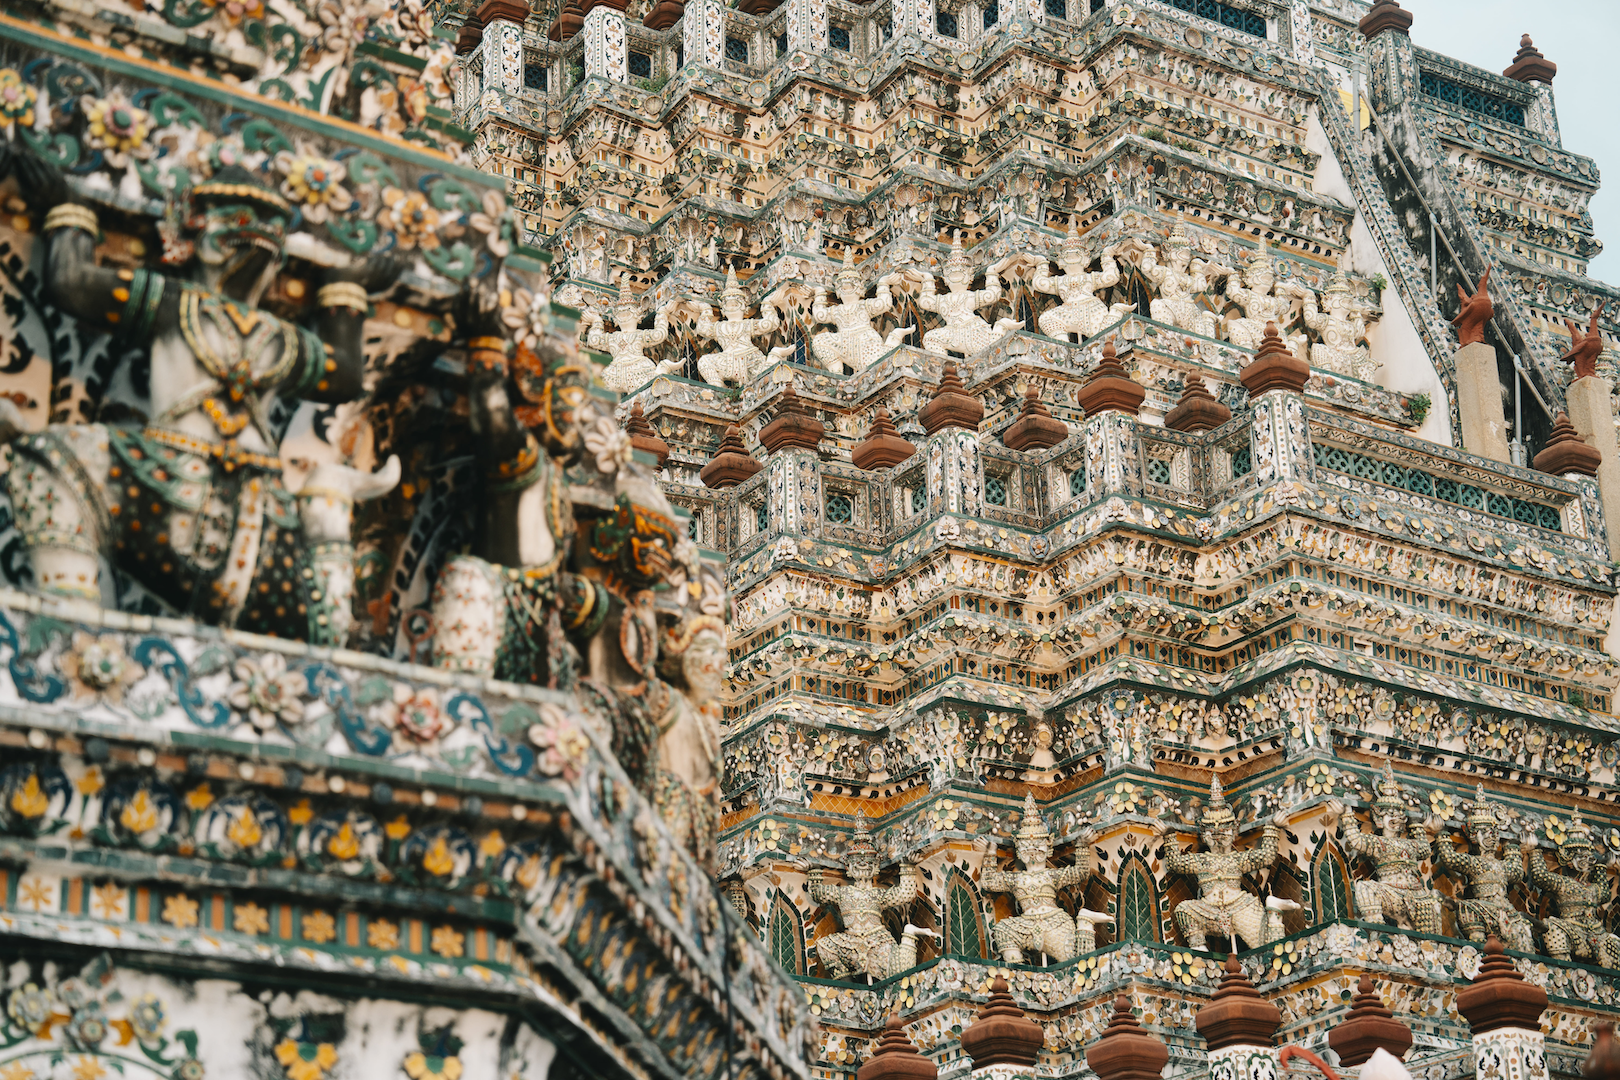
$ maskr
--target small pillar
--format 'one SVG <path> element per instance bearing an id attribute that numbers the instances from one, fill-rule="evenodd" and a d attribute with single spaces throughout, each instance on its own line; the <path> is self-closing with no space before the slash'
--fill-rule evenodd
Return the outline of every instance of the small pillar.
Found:
<path id="1" fill-rule="evenodd" d="M 1569 420 L 1576 434 L 1601 457 L 1596 473 L 1600 497 L 1603 505 L 1605 522 L 1608 527 L 1610 558 L 1620 560 L 1620 448 L 1616 442 L 1611 396 L 1614 383 L 1596 374 L 1575 379 L 1568 387 L 1565 394 Z"/>
<path id="2" fill-rule="evenodd" d="M 1463 448 L 1470 453 L 1505 463 L 1511 462 L 1495 348 L 1483 342 L 1475 342 L 1461 347 L 1454 356 L 1455 382 Z"/>
<path id="3" fill-rule="evenodd" d="M 1110 410 L 1137 416 L 1146 395 L 1145 388 L 1131 379 L 1117 356 L 1114 340 L 1111 336 L 1104 345 L 1102 359 L 1097 368 L 1077 393 L 1077 399 L 1088 417 Z"/>
<path id="4" fill-rule="evenodd" d="M 1549 1001 L 1545 991 L 1524 979 L 1506 953 L 1501 942 L 1493 933 L 1484 947 L 1485 958 L 1477 978 L 1456 993 L 1457 1009 L 1470 1025 L 1477 1075 L 1489 1072 L 1522 1080 L 1548 1080 L 1540 1018 Z"/>
<path id="5" fill-rule="evenodd" d="M 1045 449 L 1063 442 L 1069 435 L 1067 426 L 1061 421 L 1052 416 L 1045 403 L 1040 400 L 1037 390 L 1032 384 L 1028 389 L 1018 418 L 1003 432 L 1002 442 L 1011 449 L 1021 451 Z"/>
<path id="6" fill-rule="evenodd" d="M 822 53 L 828 50 L 828 21 L 826 0 L 787 0 L 787 16 L 785 22 L 788 52 L 801 51 L 811 53 Z"/>
<path id="7" fill-rule="evenodd" d="M 1360 977 L 1350 1013 L 1329 1033 L 1328 1045 L 1338 1056 L 1339 1064 L 1346 1067 L 1359 1066 L 1371 1058 L 1376 1050 L 1383 1049 L 1399 1060 L 1409 1050 L 1414 1040 L 1412 1030 L 1396 1018 L 1378 994 L 1370 975 L 1363 973 Z"/>
<path id="8" fill-rule="evenodd" d="M 723 64 L 724 15 L 722 5 L 716 0 L 688 0 L 682 20 L 682 45 L 684 64 L 694 64 L 711 68 L 721 68 Z"/>
<path id="9" fill-rule="evenodd" d="M 1195 1018 L 1195 1027 L 1207 1042 L 1211 1075 L 1282 1076 L 1283 1070 L 1275 1045 L 1275 1036 L 1282 1019 L 1278 1009 L 1262 997 L 1246 975 L 1234 952 L 1227 956 L 1223 976 L 1209 1004 L 1200 1009 Z"/>
<path id="10" fill-rule="evenodd" d="M 626 34 L 624 12 L 605 3 L 600 3 L 585 13 L 583 31 L 585 36 L 584 65 L 586 78 L 600 77 L 623 83 L 628 81 Z"/>
<path id="11" fill-rule="evenodd" d="M 1019 1077 L 1033 1078 L 1038 1053 L 1044 1045 L 1044 1028 L 1028 1018 L 1014 1000 L 1007 982 L 999 976 L 992 982 L 990 999 L 960 1036 L 960 1046 L 973 1062 L 972 1077 L 987 1078 L 993 1071 L 995 1080 L 1008 1080 Z"/>
<path id="12" fill-rule="evenodd" d="M 891 1016 L 872 1055 L 856 1072 L 856 1080 L 935 1080 L 938 1074 L 937 1066 L 927 1057 L 919 1053 L 907 1035 L 901 1018 L 897 1014 Z"/>
<path id="13" fill-rule="evenodd" d="M 656 459 L 657 468 L 663 468 L 671 452 L 667 443 L 658 436 L 645 416 L 642 404 L 639 400 L 634 402 L 623 426 L 624 431 L 628 434 L 633 448 L 649 453 Z"/>
<path id="14" fill-rule="evenodd" d="M 484 59 L 482 93 L 494 92 L 504 97 L 514 97 L 522 90 L 523 66 L 523 25 L 529 13 L 528 5 L 520 0 L 485 0 L 468 20 L 481 27 L 478 47 L 482 49 Z"/>
<path id="15" fill-rule="evenodd" d="M 1215 399 L 1197 373 L 1189 373 L 1185 379 L 1183 392 L 1178 404 L 1164 416 L 1164 426 L 1169 429 L 1192 433 L 1208 431 L 1220 426 L 1230 420 L 1232 414 L 1229 408 Z"/>
<path id="16" fill-rule="evenodd" d="M 928 436 L 948 427 L 957 427 L 976 433 L 985 412 L 980 400 L 967 392 L 954 360 L 946 360 L 943 365 L 941 380 L 929 400 L 918 410 L 917 417 Z"/>
<path id="17" fill-rule="evenodd" d="M 719 489 L 735 486 L 749 479 L 765 467 L 750 455 L 742 439 L 740 428 L 733 424 L 728 427 L 714 456 L 700 472 L 700 480 L 707 487 Z"/>
<path id="18" fill-rule="evenodd" d="M 1304 410 L 1303 391 L 1311 373 L 1309 364 L 1287 347 L 1278 334 L 1275 323 L 1268 322 L 1260 346 L 1251 362 L 1241 370 L 1239 377 L 1248 393 L 1253 411 L 1252 424 L 1258 445 L 1270 444 L 1270 453 L 1260 455 L 1256 460 L 1255 479 L 1260 484 L 1289 481 L 1310 481 L 1314 476 L 1315 465 L 1309 442 L 1308 427 L 1303 421 Z"/>
<path id="19" fill-rule="evenodd" d="M 886 409 L 880 405 L 876 410 L 871 426 L 866 437 L 852 449 L 851 460 L 857 468 L 865 470 L 890 467 L 909 459 L 916 454 L 916 446 L 900 436 Z"/>
<path id="20" fill-rule="evenodd" d="M 1123 991 L 1115 999 L 1115 1012 L 1109 1024 L 1097 1041 L 1088 1046 L 1085 1053 L 1086 1062 L 1101 1080 L 1159 1080 L 1168 1061 L 1168 1048 L 1162 1041 L 1148 1034 L 1141 1026 L 1132 1010 L 1129 997 Z"/>

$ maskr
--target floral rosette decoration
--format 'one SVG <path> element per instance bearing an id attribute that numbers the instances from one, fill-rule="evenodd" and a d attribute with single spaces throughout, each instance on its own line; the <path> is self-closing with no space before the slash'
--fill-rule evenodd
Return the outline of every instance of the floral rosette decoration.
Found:
<path id="1" fill-rule="evenodd" d="M 597 471 L 606 476 L 615 476 L 622 467 L 628 466 L 632 462 L 633 447 L 629 436 L 611 416 L 601 416 L 584 434 L 584 442 L 587 450 L 594 458 Z"/>
<path id="2" fill-rule="evenodd" d="M 15 69 L 0 69 L 0 123 L 9 137 L 17 125 L 27 129 L 33 127 L 36 117 L 37 91 L 25 82 Z"/>
<path id="3" fill-rule="evenodd" d="M 154 125 L 150 113 L 137 107 L 122 92 L 114 91 L 104 98 L 85 95 L 79 101 L 87 123 L 85 142 L 91 149 L 101 151 L 110 165 L 119 168 L 127 167 L 133 158 L 150 158 L 154 149 L 148 140 Z"/>
<path id="4" fill-rule="evenodd" d="M 230 27 L 234 27 L 249 19 L 263 19 L 265 12 L 264 0 L 203 0 L 204 5 L 215 9 L 217 15 Z"/>
<path id="5" fill-rule="evenodd" d="M 74 635 L 72 644 L 59 660 L 59 667 L 72 683 L 75 697 L 81 699 L 102 699 L 111 704 L 121 704 L 126 688 L 144 676 L 144 669 L 125 653 L 122 641 L 114 636 L 99 636 L 79 630 Z"/>
<path id="6" fill-rule="evenodd" d="M 541 720 L 529 728 L 529 739 L 541 751 L 536 761 L 537 768 L 543 775 L 559 777 L 571 781 L 577 777 L 590 748 L 590 740 L 582 728 L 557 705 L 546 703 L 539 706 Z"/>
<path id="7" fill-rule="evenodd" d="M 411 742 L 421 745 L 431 744 L 450 732 L 455 727 L 455 720 L 442 706 L 439 693 L 435 690 L 396 683 L 392 689 L 392 696 L 371 709 L 372 719 L 399 733 Z"/>
<path id="8" fill-rule="evenodd" d="M 395 233 L 400 247 L 404 249 L 432 249 L 440 245 L 437 231 L 440 226 L 440 213 L 431 204 L 425 194 L 418 192 L 407 192 L 391 186 L 382 190 L 383 209 L 378 216 L 378 225 Z"/>
<path id="9" fill-rule="evenodd" d="M 303 698 L 308 683 L 302 675 L 288 670 L 286 659 L 281 653 L 268 653 L 256 658 L 242 657 L 233 667 L 234 681 L 227 690 L 226 701 L 240 718 L 245 718 L 259 732 L 270 732 L 279 724 L 295 725 L 303 720 L 305 708 Z"/>
<path id="10" fill-rule="evenodd" d="M 319 224 L 328 221 L 332 214 L 348 210 L 354 203 L 354 198 L 343 184 L 347 171 L 343 164 L 308 152 L 294 153 L 282 150 L 275 158 L 275 166 L 284 178 L 280 189 L 309 221 Z"/>

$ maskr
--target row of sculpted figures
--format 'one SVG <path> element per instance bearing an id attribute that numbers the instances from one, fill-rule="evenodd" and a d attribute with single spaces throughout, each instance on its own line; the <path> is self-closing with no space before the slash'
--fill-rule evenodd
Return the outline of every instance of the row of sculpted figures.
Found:
<path id="1" fill-rule="evenodd" d="M 1466 838 L 1448 834 L 1439 818 L 1428 818 L 1423 836 L 1409 835 L 1409 802 L 1387 765 L 1368 808 L 1372 827 L 1356 823 L 1337 800 L 1326 803 L 1324 820 L 1331 826 L 1344 822 L 1344 849 L 1368 863 L 1368 876 L 1352 881 L 1355 918 L 1427 934 L 1442 934 L 1444 907 L 1452 906 L 1456 934 L 1478 944 L 1495 935 L 1509 948 L 1553 957 L 1620 969 L 1620 937 L 1610 931 L 1606 918 L 1613 886 L 1607 869 L 1598 859 L 1591 828 L 1576 815 L 1558 837 L 1558 868 L 1551 867 L 1533 840 L 1526 839 L 1521 850 L 1502 851 L 1502 816 L 1481 790 L 1467 817 Z M 1238 821 L 1216 778 L 1199 822 L 1202 850 L 1168 842 L 1161 863 L 1166 874 L 1192 879 L 1196 893 L 1174 904 L 1171 916 L 1176 933 L 1191 949 L 1206 950 L 1211 940 L 1232 949 L 1262 947 L 1285 936 L 1285 918 L 1302 905 L 1280 896 L 1262 896 L 1251 884 L 1277 861 L 1285 813 L 1263 823 L 1254 844 L 1237 848 Z M 990 949 L 1005 963 L 1063 962 L 1096 948 L 1100 927 L 1120 921 L 1117 914 L 1089 909 L 1082 898 L 1071 915 L 1059 894 L 1083 885 L 1098 873 L 1092 828 L 1078 834 L 1073 865 L 1052 866 L 1053 839 L 1031 794 L 1014 838 L 1017 863 L 998 870 L 988 861 L 978 876 L 982 894 L 1010 894 L 1017 912 L 995 920 L 989 929 Z M 814 942 L 821 966 L 835 979 L 892 977 L 918 965 L 918 940 L 940 935 L 908 920 L 922 891 L 917 866 L 903 862 L 897 885 L 878 886 L 879 859 L 865 820 L 860 818 L 845 864 L 846 884 L 828 884 L 824 868 L 808 867 L 808 899 L 837 911 L 843 928 Z M 1447 874 L 1461 886 L 1456 897 L 1445 896 L 1425 881 L 1425 864 Z M 1540 890 L 1542 904 L 1534 913 L 1514 906 L 1514 888 Z M 898 938 L 883 917 L 891 910 L 907 919 Z"/>
<path id="2" fill-rule="evenodd" d="M 556 325 L 540 262 L 509 266 L 503 252 L 447 292 L 439 317 L 454 333 L 418 341 L 398 370 L 371 370 L 363 338 L 376 303 L 399 293 L 413 254 L 396 252 L 333 266 L 298 263 L 297 277 L 317 276 L 311 303 L 292 310 L 266 302 L 272 286 L 286 270 L 299 214 L 264 171 L 233 163 L 179 192 L 163 259 L 103 266 L 101 209 L 54 166 L 20 147 L 0 142 L 0 186 L 28 203 L 39 226 L 31 258 L 49 320 L 67 320 L 150 382 L 141 410 L 119 413 L 92 399 L 81 423 L 55 421 L 32 431 L 11 401 L 0 397 L 0 440 L 11 465 L 3 478 L 34 591 L 112 607 L 137 594 L 142 610 L 319 645 L 343 647 L 370 625 L 356 600 L 355 503 L 385 498 L 401 479 L 398 456 L 374 472 L 331 461 L 297 477 L 284 459 L 285 424 L 274 419 L 308 403 L 368 408 L 429 397 L 449 401 L 438 422 L 451 427 L 466 479 L 440 516 L 458 521 L 461 541 L 434 564 L 417 618 L 431 630 L 432 663 L 454 671 L 543 686 L 574 694 L 582 715 L 595 718 L 628 774 L 702 863 L 712 859 L 718 805 L 719 705 L 730 603 L 720 566 L 702 558 L 592 382 L 592 367 Z M 435 365 L 459 374 L 428 392 L 411 382 Z M 414 453 L 408 438 L 378 440 L 379 455 Z M 377 531 L 398 535 L 419 523 L 381 520 Z M 392 654 L 391 634 L 361 644 Z"/>
<path id="3" fill-rule="evenodd" d="M 642 302 L 624 285 L 612 303 L 613 331 L 602 314 L 587 305 L 581 342 L 611 356 L 601 380 L 611 389 L 630 393 L 660 374 L 684 374 L 693 365 L 699 378 L 712 385 L 742 385 L 775 361 L 799 359 L 839 374 L 860 372 L 903 343 L 966 358 L 1020 327 L 1063 341 L 1079 341 L 1094 336 L 1132 312 L 1250 351 L 1258 348 L 1268 321 L 1283 329 L 1290 347 L 1308 354 L 1312 367 L 1369 381 L 1378 367 L 1365 343 L 1368 325 L 1379 312 L 1340 268 L 1321 292 L 1311 289 L 1296 276 L 1280 277 L 1282 265 L 1262 241 L 1241 269 L 1199 257 L 1197 244 L 1180 218 L 1161 243 L 1155 235 L 1132 236 L 1100 247 L 1078 234 L 1073 222 L 1056 250 L 1012 254 L 978 272 L 957 233 L 938 280 L 926 269 L 906 266 L 877 278 L 870 298 L 852 246 L 845 246 L 843 267 L 831 275 L 831 297 L 825 279 L 781 284 L 759 300 L 757 316 L 749 317 L 749 294 L 729 267 L 717 314 L 711 305 L 675 299 L 657 308 L 645 329 Z"/>

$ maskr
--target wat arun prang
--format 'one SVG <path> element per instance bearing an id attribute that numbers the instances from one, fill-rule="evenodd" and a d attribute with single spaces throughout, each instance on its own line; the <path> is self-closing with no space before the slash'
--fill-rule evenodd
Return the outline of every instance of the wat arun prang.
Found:
<path id="1" fill-rule="evenodd" d="M 1353 1067 L 1380 1049 L 1442 1074 L 1573 1072 L 1615 1002 L 1612 654 L 1615 452 L 1607 287 L 1587 277 L 1596 168 L 1561 145 L 1549 62 L 1526 37 L 1501 76 L 1422 49 L 1423 25 L 1394 3 L 834 2 L 515 5 L 41 3 L 0 14 L 5 347 L 0 622 L 0 910 L 5 1078 L 201 1077 L 728 1076 L 1042 1074 L 1268 1073 L 1304 1047 Z"/>

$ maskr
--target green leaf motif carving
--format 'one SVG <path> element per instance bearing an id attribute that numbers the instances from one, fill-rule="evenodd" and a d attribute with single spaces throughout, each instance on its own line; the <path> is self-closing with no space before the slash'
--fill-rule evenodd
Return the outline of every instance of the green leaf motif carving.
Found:
<path id="1" fill-rule="evenodd" d="M 458 241 L 452 245 L 424 249 L 422 253 L 426 261 L 438 272 L 454 280 L 465 280 L 473 270 L 475 258 L 473 251 L 464 242 Z"/>
<path id="2" fill-rule="evenodd" d="M 984 954 L 978 911 L 978 901 L 972 889 L 959 873 L 953 873 L 947 897 L 946 944 L 948 953 L 954 956 L 983 958 Z"/>
<path id="3" fill-rule="evenodd" d="M 378 228 L 373 222 L 362 220 L 349 220 L 335 219 L 327 223 L 328 234 L 346 249 L 357 254 L 369 253 L 375 246 L 378 238 Z"/>

